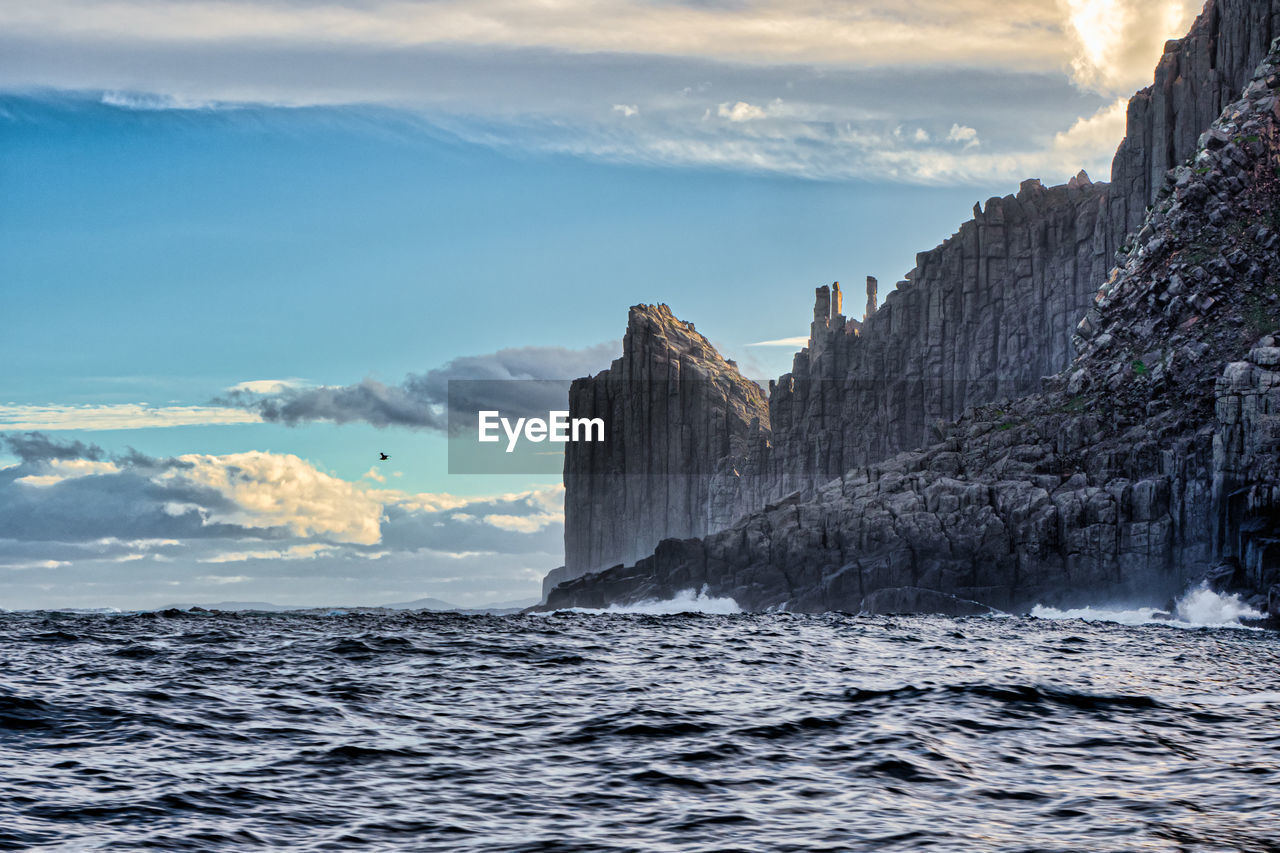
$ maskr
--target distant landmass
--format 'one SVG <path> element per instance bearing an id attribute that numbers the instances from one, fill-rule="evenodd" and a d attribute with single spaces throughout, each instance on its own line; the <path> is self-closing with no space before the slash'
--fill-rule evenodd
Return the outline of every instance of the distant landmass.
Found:
<path id="1" fill-rule="evenodd" d="M 420 610 L 491 614 L 515 612 L 540 603 L 538 597 L 498 602 L 477 607 L 464 607 L 433 597 L 425 597 L 411 601 L 368 606 L 331 605 L 319 606 L 283 605 L 269 602 L 251 601 L 227 601 L 211 603 L 187 603 L 171 604 L 155 610 L 189 610 L 197 608 L 207 610 L 277 612 L 326 610 L 332 609 L 355 610 Z"/>

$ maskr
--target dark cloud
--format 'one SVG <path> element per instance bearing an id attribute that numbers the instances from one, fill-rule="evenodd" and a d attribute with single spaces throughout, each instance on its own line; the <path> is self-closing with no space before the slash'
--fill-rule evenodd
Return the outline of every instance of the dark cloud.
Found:
<path id="1" fill-rule="evenodd" d="M 102 461 L 106 455 L 102 448 L 77 441 L 57 441 L 40 432 L 0 434 L 0 441 L 25 464 L 32 464 L 50 460 L 84 459 L 94 461 Z"/>
<path id="2" fill-rule="evenodd" d="M 366 422 L 378 427 L 399 426 L 445 429 L 447 421 L 445 414 L 433 408 L 433 401 L 416 399 L 405 386 L 389 386 L 372 379 L 366 379 L 356 385 L 309 388 L 289 388 L 273 394 L 263 395 L 245 391 L 232 392 L 213 402 L 257 412 L 264 420 L 284 423 L 291 426 L 310 421 L 327 421 L 335 423 Z"/>
<path id="3" fill-rule="evenodd" d="M 424 374 L 410 374 L 400 385 L 390 386 L 369 378 L 355 385 L 283 389 L 266 395 L 240 390 L 232 392 L 213 402 L 257 412 L 264 420 L 291 425 L 316 421 L 339 423 L 365 422 L 376 427 L 399 426 L 446 431 L 450 428 L 449 407 L 459 410 L 495 409 L 514 416 L 532 415 L 566 407 L 569 380 L 605 369 L 618 353 L 617 343 L 578 349 L 555 347 L 529 347 L 509 348 L 485 355 L 460 357 Z"/>

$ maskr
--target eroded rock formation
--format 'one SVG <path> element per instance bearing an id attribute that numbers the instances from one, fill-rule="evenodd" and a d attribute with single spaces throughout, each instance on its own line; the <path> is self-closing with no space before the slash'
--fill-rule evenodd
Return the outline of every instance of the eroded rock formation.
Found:
<path id="1" fill-rule="evenodd" d="M 597 376 L 574 381 L 570 390 L 570 417 L 604 417 L 609 434 L 605 443 L 568 443 L 565 460 L 566 563 L 556 577 L 563 579 L 644 557 L 664 538 L 699 536 L 716 529 L 709 516 L 711 478 L 720 459 L 745 452 L 745 444 L 768 429 L 769 411 L 760 387 L 741 376 L 734 362 L 724 359 L 691 324 L 677 319 L 666 305 L 639 305 L 631 308 L 621 357 Z"/>
<path id="2" fill-rule="evenodd" d="M 939 442 L 880 462 L 849 465 L 841 393 L 805 398 L 796 417 L 782 416 L 786 391 L 772 399 L 775 452 L 788 446 L 790 430 L 812 439 L 795 463 L 816 478 L 828 463 L 843 469 L 814 492 L 799 491 L 702 539 L 669 539 L 637 564 L 577 579 L 550 591 L 549 606 L 592 605 L 670 595 L 693 587 L 736 598 L 742 606 L 856 610 L 907 595 L 882 591 L 913 589 L 1004 608 L 1030 604 L 1095 601 L 1102 595 L 1142 597 L 1172 593 L 1220 560 L 1237 566 L 1253 590 L 1268 591 L 1280 581 L 1277 462 L 1280 440 L 1275 330 L 1280 321 L 1280 132 L 1277 128 L 1278 44 L 1237 101 L 1202 135 L 1193 161 L 1152 182 L 1153 207 L 1129 244 L 1126 263 L 1106 278 L 1093 307 L 1075 329 L 1076 360 L 1041 392 L 972 407 L 959 421 L 937 423 Z M 910 340 L 911 328 L 893 328 L 893 297 L 853 335 L 821 341 L 797 358 L 797 372 L 811 376 L 827 362 L 838 366 L 841 348 L 868 339 L 877 321 Z M 926 261 L 898 301 L 907 305 L 913 290 L 932 300 L 965 272 L 942 275 L 934 286 L 921 288 L 930 267 Z M 882 423 L 914 427 L 935 411 L 917 406 Z M 1227 2 L 1210 3 L 1205 14 L 1218 21 L 1219 57 Z M 931 303 L 911 316 L 938 317 L 943 336 L 955 314 L 930 311 Z M 907 362 L 917 372 L 959 353 L 943 350 L 933 361 Z M 1031 373 L 1014 371 L 1009 390 L 1016 395 Z M 1046 346 L 1037 365 L 1052 366 L 1056 343 Z M 835 444 L 844 443 L 838 462 L 829 462 Z M 1049 328 L 1046 340 L 1060 342 L 1065 335 Z M 999 346 L 983 357 L 999 359 Z"/>

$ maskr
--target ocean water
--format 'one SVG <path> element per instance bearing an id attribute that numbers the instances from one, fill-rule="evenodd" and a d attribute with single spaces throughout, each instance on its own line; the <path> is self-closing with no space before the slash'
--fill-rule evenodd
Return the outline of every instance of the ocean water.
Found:
<path id="1" fill-rule="evenodd" d="M 1241 627 L 1220 607 L 1209 628 L 1188 621 L 1118 624 L 1104 611 L 970 619 L 734 614 L 732 604 L 691 595 L 677 604 L 716 612 L 590 613 L 498 617 L 419 613 L 165 614 L 8 613 L 0 620 L 0 849 L 177 850 L 706 851 L 922 850 L 999 851 L 1280 851 L 1280 635 Z"/>

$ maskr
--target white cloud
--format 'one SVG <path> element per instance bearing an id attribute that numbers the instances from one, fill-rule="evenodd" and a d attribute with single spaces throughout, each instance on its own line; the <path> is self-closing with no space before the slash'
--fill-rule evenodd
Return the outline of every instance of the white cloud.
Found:
<path id="1" fill-rule="evenodd" d="M 51 560 L 42 560 L 26 561 L 7 563 L 0 563 L 0 568 L 19 570 L 42 569 L 54 569 L 70 565 L 67 561 Z"/>
<path id="2" fill-rule="evenodd" d="M 284 526 L 299 536 L 320 535 L 339 542 L 374 544 L 379 541 L 382 504 L 372 493 L 354 484 L 322 472 L 297 456 L 254 452 L 219 456 L 194 454 L 178 457 L 187 467 L 169 469 L 157 479 L 161 481 L 181 481 L 214 489 L 234 504 L 232 509 L 210 510 L 209 520 L 262 528 Z"/>
<path id="3" fill-rule="evenodd" d="M 152 94 L 138 94 L 112 91 L 104 93 L 100 100 L 105 105 L 140 111 L 177 110 L 210 109 L 216 106 L 215 102 L 185 98 L 181 96 Z"/>
<path id="4" fill-rule="evenodd" d="M 739 101 L 731 105 L 727 102 L 719 104 L 717 110 L 718 115 L 732 122 L 742 122 L 765 118 L 767 114 L 763 108 L 741 101 Z"/>
<path id="5" fill-rule="evenodd" d="M 254 579 L 250 577 L 241 575 L 232 576 L 210 575 L 204 575 L 196 577 L 196 580 L 219 585 L 245 583 Z"/>
<path id="6" fill-rule="evenodd" d="M 533 533 L 553 523 L 563 524 L 564 520 L 563 511 L 558 513 L 544 513 L 522 516 L 499 514 L 490 514 L 485 516 L 483 520 L 488 524 L 497 528 L 521 533 Z"/>
<path id="7" fill-rule="evenodd" d="M 334 551 L 333 547 L 322 543 L 310 543 L 302 545 L 297 545 L 282 549 L 266 549 L 250 551 L 230 551 L 199 559 L 199 563 L 214 563 L 241 562 L 249 560 L 289 560 L 312 559 L 316 557 Z"/>
<path id="8" fill-rule="evenodd" d="M 386 483 L 386 477 L 379 472 L 379 468 L 375 465 L 362 475 L 361 479 L 366 479 L 380 483 Z"/>
<path id="9" fill-rule="evenodd" d="M 1152 71 L 1166 40 L 1182 35 L 1203 5 L 1202 0 L 1057 0 L 1071 49 L 1070 64 L 1074 81 L 1080 86 L 1113 95 L 1128 93 L 1149 83 L 1152 78 Z"/>
<path id="10" fill-rule="evenodd" d="M 966 148 L 978 146 L 980 143 L 976 129 L 956 123 L 950 128 L 947 137 L 947 141 L 963 144 Z"/>
<path id="11" fill-rule="evenodd" d="M 469 141 L 500 147 L 543 150 L 614 161 L 772 172 L 821 179 L 872 178 L 922 183 L 1009 182 L 1057 171 L 1066 154 L 1054 136 L 1099 106 L 1078 87 L 1118 96 L 1148 82 L 1165 39 L 1182 35 L 1201 0 L 914 0 L 910 3 L 819 4 L 806 0 L 764 0 L 703 4 L 578 0 L 531 4 L 508 0 L 439 0 L 429 3 L 370 0 L 316 4 L 242 0 L 47 0 L 0 5 L 0 87 L 108 90 L 103 101 L 125 109 L 199 109 L 237 104 L 381 104 L 412 110 Z M 294 402 L 333 402 L 328 418 L 340 420 L 358 403 L 382 406 L 395 424 L 402 398 L 371 386 L 355 401 L 323 388 Z M 232 393 L 277 395 L 302 383 L 264 379 L 239 384 Z M 26 417 L 10 428 L 86 428 Z M 120 427 L 183 423 L 173 412 Z M 1097 168 L 1100 158 L 1078 146 L 1076 167 Z M 190 422 L 229 423 L 230 411 L 204 420 L 192 409 Z M 944 130 L 951 123 L 969 137 L 953 138 Z M 975 105 L 974 90 L 991 95 Z M 787 104 L 771 97 L 787 91 Z M 903 88 L 912 79 L 928 85 Z"/>
<path id="12" fill-rule="evenodd" d="M 900 63 L 905 55 L 918 63 L 1011 63 L 1042 68 L 1061 60 L 1063 49 L 1055 31 L 1061 14 L 1045 1 L 1015 0 L 997 4 L 980 0 L 920 0 L 910 6 L 851 4 L 845 6 L 789 0 L 706 5 L 650 4 L 635 0 L 603 4 L 593 0 L 562 0 L 553 4 L 531 4 L 510 0 L 441 0 L 432 3 L 380 2 L 306 5 L 222 0 L 193 0 L 178 5 L 158 0 L 47 0 L 0 6 L 0 30 L 34 39 L 56 37 L 88 44 L 171 45 L 232 44 L 264 40 L 283 47 L 326 46 L 398 49 L 427 46 L 464 45 L 491 48 L 539 48 L 580 53 L 619 53 L 703 57 L 739 62 L 857 65 Z M 956 38 L 962 28 L 968 37 Z"/>
<path id="13" fill-rule="evenodd" d="M 147 404 L 21 405 L 0 403 L 0 430 L 32 431 L 85 430 L 119 430 L 204 425 L 260 423 L 262 418 L 254 412 L 220 407 L 196 406 L 151 406 Z"/>
<path id="14" fill-rule="evenodd" d="M 1111 156 L 1125 135 L 1128 98 L 1121 97 L 1091 116 L 1079 118 L 1068 130 L 1056 134 L 1051 146 L 1052 153 L 1067 162 L 1074 159 L 1083 162 L 1097 159 L 1104 155 Z"/>
<path id="15" fill-rule="evenodd" d="M 773 340 L 769 340 L 746 344 L 746 346 L 753 347 L 786 347 L 799 349 L 807 346 L 809 342 L 809 336 L 805 335 Z"/>
<path id="16" fill-rule="evenodd" d="M 291 388 L 303 387 L 307 385 L 306 381 L 296 379 L 273 379 L 251 380 L 240 382 L 224 389 L 227 393 L 241 392 L 253 394 L 276 394 Z"/>
<path id="17" fill-rule="evenodd" d="M 52 459 L 44 462 L 42 467 L 52 472 L 47 474 L 31 475 L 17 478 L 16 482 L 31 486 L 46 487 L 74 478 L 104 474 L 116 473 L 121 469 L 113 462 L 82 459 Z"/>

